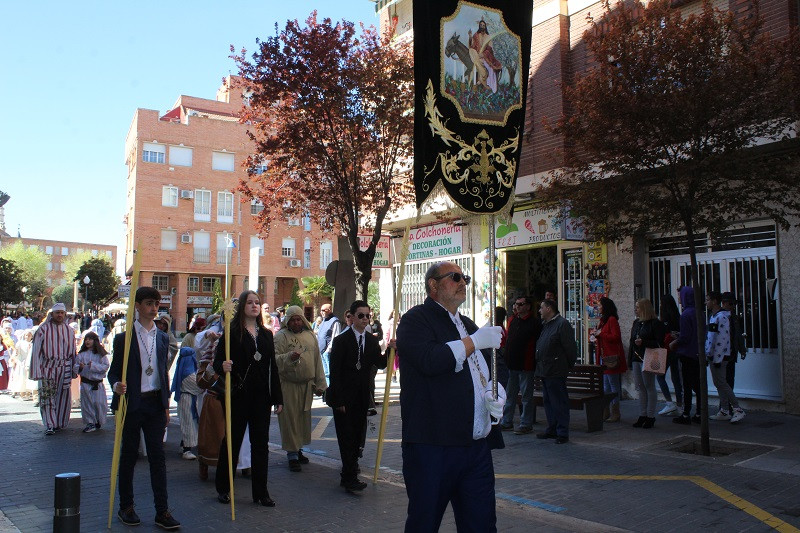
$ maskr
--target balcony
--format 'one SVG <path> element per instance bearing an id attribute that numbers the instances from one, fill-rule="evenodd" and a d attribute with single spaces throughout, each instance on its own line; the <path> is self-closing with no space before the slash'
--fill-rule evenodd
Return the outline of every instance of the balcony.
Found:
<path id="1" fill-rule="evenodd" d="M 194 248 L 193 251 L 194 252 L 193 259 L 195 263 L 210 263 L 210 248 Z"/>
<path id="2" fill-rule="evenodd" d="M 217 249 L 216 260 L 216 264 L 226 264 L 226 254 L 227 256 L 227 260 L 228 264 L 233 264 L 232 253 L 232 249 L 227 249 L 223 248 L 221 249 Z"/>

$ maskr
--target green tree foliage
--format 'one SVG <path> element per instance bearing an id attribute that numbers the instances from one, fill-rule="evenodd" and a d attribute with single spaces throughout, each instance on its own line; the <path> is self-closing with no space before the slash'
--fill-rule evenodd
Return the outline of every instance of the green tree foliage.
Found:
<path id="1" fill-rule="evenodd" d="M 48 256 L 37 247 L 26 247 L 21 240 L 17 240 L 13 244 L 0 248 L 0 257 L 14 262 L 21 271 L 24 286 L 28 288 L 26 296 L 29 301 L 37 301 L 39 310 L 48 292 L 47 277 L 47 270 Z"/>
<path id="2" fill-rule="evenodd" d="M 379 283 L 375 281 L 370 281 L 368 288 L 368 297 L 367 301 L 374 314 L 380 312 L 380 304 Z"/>
<path id="3" fill-rule="evenodd" d="M 222 308 L 224 304 L 224 299 L 220 282 L 217 278 L 214 282 L 212 292 L 212 313 L 219 313 Z"/>
<path id="4" fill-rule="evenodd" d="M 298 280 L 295 278 L 291 292 L 290 298 L 289 305 L 294 305 L 302 307 L 303 305 L 303 301 L 299 295 L 300 290 Z"/>
<path id="5" fill-rule="evenodd" d="M 72 283 L 60 286 L 54 288 L 52 292 L 51 297 L 54 302 L 64 303 L 67 309 L 72 309 L 74 304 L 73 300 L 74 292 L 74 287 Z"/>
<path id="6" fill-rule="evenodd" d="M 306 302 L 312 304 L 314 309 L 314 317 L 318 314 L 321 298 L 331 298 L 333 294 L 333 287 L 328 284 L 324 276 L 308 276 L 301 278 L 303 288 L 298 291 L 298 296 Z"/>
<path id="7" fill-rule="evenodd" d="M 357 297 L 366 298 L 376 248 L 385 216 L 393 205 L 403 205 L 414 199 L 407 167 L 413 148 L 413 72 L 410 47 L 390 45 L 388 35 L 382 40 L 373 29 L 363 29 L 358 38 L 352 22 L 318 21 L 314 11 L 303 26 L 297 21 L 288 21 L 281 32 L 258 43 L 250 60 L 245 50 L 234 56 L 244 87 L 251 95 L 240 116 L 256 145 L 256 154 L 247 161 L 251 176 L 239 186 L 246 196 L 260 200 L 264 207 L 257 217 L 259 229 L 266 234 L 273 220 L 301 216 L 306 212 L 325 229 L 340 228 L 346 235 L 353 254 Z M 366 250 L 360 250 L 359 235 L 364 231 L 373 235 Z"/>
<path id="8" fill-rule="evenodd" d="M 8 259 L 0 258 L 0 309 L 4 309 L 6 305 L 20 303 L 23 299 L 24 295 L 22 290 L 25 285 L 22 270 L 18 267 L 16 263 Z"/>
<path id="9" fill-rule="evenodd" d="M 550 129 L 564 136 L 566 149 L 564 169 L 554 172 L 539 195 L 562 204 L 572 216 L 580 218 L 593 239 L 616 242 L 653 232 L 685 231 L 692 267 L 692 285 L 699 288 L 695 235 L 720 230 L 733 220 L 768 216 L 785 229 L 800 212 L 800 143 L 792 135 L 797 117 L 795 71 L 799 57 L 796 39 L 779 40 L 764 32 L 757 2 L 733 11 L 719 11 L 705 0 L 700 14 L 685 16 L 667 0 L 655 0 L 645 5 L 639 2 L 605 4 L 605 12 L 583 36 L 593 67 L 564 91 L 571 110 Z M 709 454 L 707 396 L 704 400 L 701 435 L 704 454 Z M 699 353 L 704 353 L 704 313 L 697 313 Z M 705 359 L 701 357 L 701 390 L 707 389 Z M 695 290 L 696 307 L 702 309 L 701 291 Z"/>
<path id="10" fill-rule="evenodd" d="M 103 257 L 92 257 L 84 263 L 78 270 L 75 276 L 74 280 L 79 281 L 79 294 L 82 296 L 87 295 L 86 300 L 93 306 L 103 303 L 117 292 L 120 281 L 109 261 Z M 91 280 L 87 287 L 83 281 L 86 276 Z"/>
<path id="11" fill-rule="evenodd" d="M 78 272 L 85 263 L 94 257 L 90 250 L 83 250 L 85 251 L 72 253 L 63 260 L 65 270 L 64 277 L 68 280 L 76 280 L 77 278 Z M 104 255 L 100 255 L 99 258 L 108 258 Z M 110 264 L 110 259 L 108 259 L 108 260 Z"/>

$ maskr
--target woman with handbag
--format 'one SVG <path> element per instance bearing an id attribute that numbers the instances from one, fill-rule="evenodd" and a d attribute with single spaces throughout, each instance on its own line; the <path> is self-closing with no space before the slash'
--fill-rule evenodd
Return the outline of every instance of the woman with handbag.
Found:
<path id="1" fill-rule="evenodd" d="M 283 400 L 276 360 L 272 332 L 263 326 L 259 297 L 254 291 L 245 291 L 239 297 L 235 313 L 230 325 L 230 331 L 225 331 L 217 347 L 213 366 L 217 373 L 225 372 L 225 379 L 230 379 L 231 397 L 231 429 L 233 464 L 237 462 L 239 448 L 248 427 L 251 447 L 252 470 L 251 479 L 253 501 L 267 507 L 275 507 L 275 502 L 271 498 L 267 489 L 268 445 L 270 411 L 273 405 L 277 414 L 282 411 Z M 227 441 L 221 443 L 215 478 L 218 500 L 222 503 L 230 503 Z M 225 335 L 230 335 L 230 360 L 225 359 Z"/>
<path id="2" fill-rule="evenodd" d="M 648 429 L 654 427 L 657 400 L 656 383 L 656 374 L 643 371 L 646 348 L 661 348 L 665 334 L 665 329 L 662 323 L 658 320 L 653 305 L 649 299 L 639 299 L 635 305 L 636 319 L 633 324 L 631 331 L 631 341 L 629 347 L 629 363 L 633 370 L 634 379 L 639 397 L 639 417 L 633 426 Z"/>
<path id="3" fill-rule="evenodd" d="M 604 390 L 609 390 L 617 395 L 611 401 L 609 412 L 609 416 L 605 417 L 606 422 L 618 422 L 620 418 L 620 405 L 621 377 L 628 369 L 624 355 L 624 349 L 621 339 L 621 333 L 619 325 L 617 308 L 613 300 L 603 296 L 600 300 L 600 310 L 601 316 L 598 328 L 595 333 L 596 343 L 600 363 L 606 367 L 603 378 L 604 382 Z"/>

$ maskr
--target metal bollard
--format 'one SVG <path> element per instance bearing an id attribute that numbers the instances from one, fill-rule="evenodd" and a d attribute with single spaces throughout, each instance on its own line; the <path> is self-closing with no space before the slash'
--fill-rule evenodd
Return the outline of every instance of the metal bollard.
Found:
<path id="1" fill-rule="evenodd" d="M 55 476 L 54 508 L 53 533 L 80 533 L 80 473 L 63 473 Z"/>

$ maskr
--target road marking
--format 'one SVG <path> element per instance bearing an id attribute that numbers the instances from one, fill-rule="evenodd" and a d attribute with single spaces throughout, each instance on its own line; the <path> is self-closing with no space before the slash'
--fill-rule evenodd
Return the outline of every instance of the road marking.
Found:
<path id="1" fill-rule="evenodd" d="M 316 440 L 321 439 L 321 435 L 322 435 L 329 424 L 333 417 L 331 416 L 323 416 L 320 420 L 316 425 L 313 430 L 311 436 L 312 440 Z"/>
<path id="2" fill-rule="evenodd" d="M 700 476 L 614 475 L 573 475 L 495 474 L 497 479 L 527 479 L 550 480 L 608 480 L 631 481 L 689 481 L 736 507 L 776 530 L 783 533 L 800 533 L 800 530 L 757 506 L 739 497 L 720 486 Z"/>
<path id="3" fill-rule="evenodd" d="M 558 513 L 566 510 L 566 508 L 532 500 L 515 496 L 509 494 L 497 492 L 496 497 L 525 505 L 542 509 L 551 512 Z"/>

